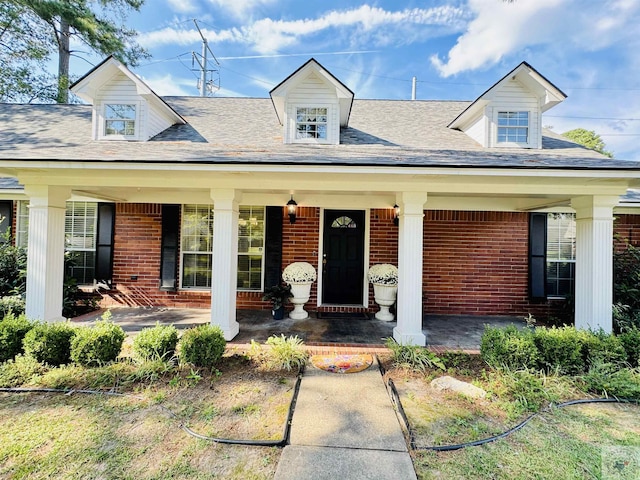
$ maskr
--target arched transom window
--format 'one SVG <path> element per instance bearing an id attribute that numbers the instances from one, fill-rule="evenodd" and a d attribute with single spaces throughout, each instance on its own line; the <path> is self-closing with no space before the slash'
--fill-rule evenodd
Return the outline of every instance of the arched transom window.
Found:
<path id="1" fill-rule="evenodd" d="M 331 228 L 357 228 L 357 225 L 354 220 L 347 216 L 340 216 L 333 221 L 331 225 Z"/>

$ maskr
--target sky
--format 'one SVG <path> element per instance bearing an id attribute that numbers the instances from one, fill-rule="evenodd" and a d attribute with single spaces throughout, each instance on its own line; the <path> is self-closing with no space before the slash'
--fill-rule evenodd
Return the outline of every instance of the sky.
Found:
<path id="1" fill-rule="evenodd" d="M 411 99 L 412 76 L 417 78 L 417 100 L 473 100 L 524 60 L 569 96 L 563 103 L 545 113 L 542 124 L 559 133 L 578 127 L 598 132 L 617 159 L 640 161 L 640 0 L 546 0 L 374 1 L 340 0 L 307 1 L 293 0 L 147 0 L 139 12 L 129 14 L 126 25 L 139 31 L 138 41 L 153 56 L 132 69 L 160 95 L 198 95 L 198 64 L 192 64 L 192 52 L 201 53 L 202 43 L 194 18 L 217 60 L 215 79 L 220 87 L 210 94 L 214 96 L 268 97 L 268 92 L 312 56 L 362 99 Z M 81 75 L 91 68 L 87 61 L 73 58 L 71 72 Z M 92 64 L 101 61 L 97 58 L 87 58 Z"/>

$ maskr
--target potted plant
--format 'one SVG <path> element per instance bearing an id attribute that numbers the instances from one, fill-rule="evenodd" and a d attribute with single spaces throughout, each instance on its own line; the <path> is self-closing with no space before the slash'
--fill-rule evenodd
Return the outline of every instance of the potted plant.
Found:
<path id="1" fill-rule="evenodd" d="M 293 311 L 288 316 L 293 319 L 304 319 L 308 317 L 308 313 L 303 309 L 304 305 L 309 299 L 311 286 L 317 277 L 315 268 L 310 264 L 306 262 L 295 262 L 285 267 L 282 276 L 283 280 L 291 286 L 291 302 L 294 306 Z"/>
<path id="2" fill-rule="evenodd" d="M 380 310 L 375 315 L 376 320 L 391 321 L 395 318 L 388 308 L 394 304 L 397 296 L 398 274 L 398 270 L 396 266 L 389 264 L 378 264 L 371 266 L 368 272 L 368 281 L 373 284 L 375 301 L 380 306 Z"/>
<path id="3" fill-rule="evenodd" d="M 273 286 L 265 288 L 264 294 L 262 298 L 263 301 L 272 301 L 272 316 L 274 320 L 279 320 L 283 319 L 285 305 L 292 295 L 290 285 L 286 284 L 277 284 Z"/>

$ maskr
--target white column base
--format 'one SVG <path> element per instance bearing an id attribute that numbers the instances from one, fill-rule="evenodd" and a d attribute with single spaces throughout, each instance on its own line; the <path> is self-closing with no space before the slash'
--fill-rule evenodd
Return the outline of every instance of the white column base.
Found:
<path id="1" fill-rule="evenodd" d="M 426 337 L 422 331 L 418 332 L 404 332 L 400 330 L 400 327 L 395 327 L 393 330 L 393 337 L 400 345 L 405 345 L 426 346 Z"/>

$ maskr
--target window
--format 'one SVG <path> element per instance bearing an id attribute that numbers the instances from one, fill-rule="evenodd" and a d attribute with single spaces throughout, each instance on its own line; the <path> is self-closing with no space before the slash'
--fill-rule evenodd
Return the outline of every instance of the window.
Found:
<path id="1" fill-rule="evenodd" d="M 529 113 L 526 111 L 512 112 L 508 111 L 506 112 L 498 112 L 498 130 L 497 139 L 498 143 L 516 143 L 525 144 L 529 142 Z"/>
<path id="2" fill-rule="evenodd" d="M 79 285 L 92 285 L 95 277 L 95 263 L 97 220 L 97 202 L 67 202 L 65 217 L 65 250 L 68 254 L 66 262 L 66 274 L 76 279 Z M 29 223 L 28 202 L 22 201 L 18 203 L 17 214 L 17 245 L 28 247 L 28 227 Z"/>
<path id="3" fill-rule="evenodd" d="M 296 110 L 296 140 L 327 140 L 327 120 L 328 116 L 326 107 L 298 107 Z"/>
<path id="4" fill-rule="evenodd" d="M 238 240 L 238 267 L 237 288 L 243 290 L 253 290 L 262 291 L 262 279 L 264 252 L 265 211 L 264 207 L 246 206 L 241 206 L 239 211 Z"/>
<path id="5" fill-rule="evenodd" d="M 135 136 L 136 116 L 136 104 L 105 104 L 104 111 L 104 120 L 105 118 L 104 132 L 105 136 Z"/>
<path id="6" fill-rule="evenodd" d="M 183 205 L 181 238 L 182 254 L 182 288 L 211 288 L 211 273 L 213 230 L 213 207 L 209 205 Z"/>
<path id="7" fill-rule="evenodd" d="M 549 213 L 547 217 L 547 295 L 551 297 L 565 297 L 574 293 L 575 271 L 576 235 L 575 215 L 566 213 Z"/>
<path id="8" fill-rule="evenodd" d="M 331 225 L 331 228 L 357 228 L 357 226 L 356 222 L 349 217 L 347 216 L 341 216 L 335 219 L 334 219 Z"/>
<path id="9" fill-rule="evenodd" d="M 214 211 L 212 205 L 183 205 L 181 238 L 182 272 L 182 288 L 206 289 L 211 288 L 213 232 Z M 237 288 L 243 290 L 261 291 L 263 287 L 262 282 L 264 266 L 264 250 L 265 208 L 254 206 L 241 206 L 239 210 L 238 233 L 238 265 Z"/>
<path id="10" fill-rule="evenodd" d="M 97 219 L 97 203 L 91 202 L 67 202 L 65 221 L 65 249 L 68 253 L 67 262 L 67 274 L 76 279 L 79 285 L 92 284 L 95 277 L 95 262 Z"/>

